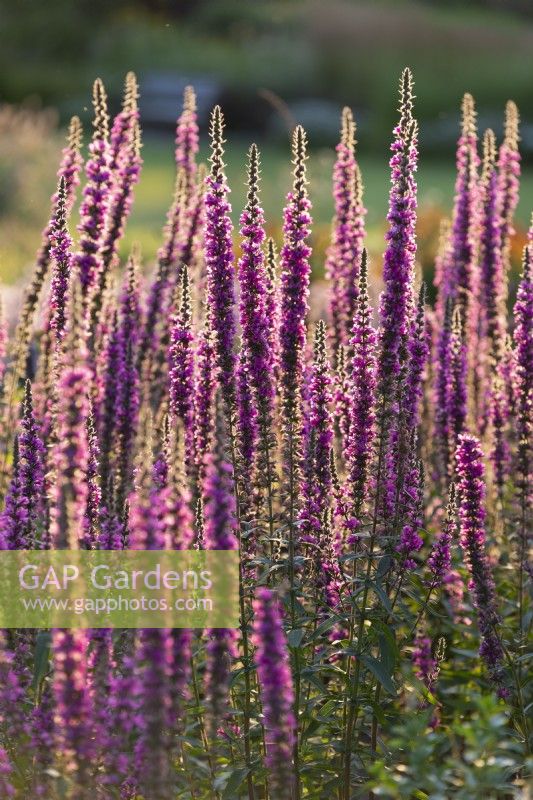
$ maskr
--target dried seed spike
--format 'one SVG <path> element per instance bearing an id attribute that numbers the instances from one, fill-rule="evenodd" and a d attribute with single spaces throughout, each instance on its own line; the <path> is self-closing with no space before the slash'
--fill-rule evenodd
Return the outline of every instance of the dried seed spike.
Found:
<path id="1" fill-rule="evenodd" d="M 306 187 L 307 183 L 305 163 L 308 157 L 307 152 L 307 134 L 302 126 L 298 125 L 293 132 L 292 149 L 293 157 L 292 161 L 294 168 L 293 174 L 294 178 L 293 187 L 294 195 L 299 198 L 304 198 L 307 194 Z"/>
<path id="2" fill-rule="evenodd" d="M 399 124 L 401 129 L 406 130 L 413 119 L 413 100 L 414 102 L 413 88 L 414 84 L 412 72 L 407 66 L 402 73 L 400 81 L 400 105 L 399 110 L 401 115 Z"/>
<path id="3" fill-rule="evenodd" d="M 256 145 L 252 144 L 250 148 L 248 156 L 247 179 L 247 184 L 248 188 L 246 210 L 254 217 L 256 213 L 259 205 L 259 187 L 260 165 L 260 158 L 258 149 Z"/>
<path id="4" fill-rule="evenodd" d="M 194 89 L 191 85 L 187 85 L 184 90 L 183 101 L 183 110 L 193 114 L 197 109 L 196 94 Z"/>
<path id="5" fill-rule="evenodd" d="M 216 105 L 212 112 L 210 123 L 211 151 L 210 161 L 211 165 L 211 176 L 214 181 L 218 182 L 222 179 L 222 175 L 225 165 L 223 160 L 225 139 L 223 137 L 225 124 L 223 114 L 220 106 Z"/>
<path id="6" fill-rule="evenodd" d="M 496 158 L 496 141 L 494 133 L 491 129 L 487 129 L 484 134 L 483 139 L 483 157 L 482 182 L 486 184 L 495 168 Z"/>
<path id="7" fill-rule="evenodd" d="M 123 104 L 122 105 L 123 110 L 127 112 L 132 112 L 137 110 L 138 105 L 139 91 L 137 79 L 135 74 L 133 71 L 129 71 L 126 76 L 125 83 Z"/>
<path id="8" fill-rule="evenodd" d="M 345 146 L 352 152 L 354 152 L 356 143 L 355 136 L 356 127 L 352 111 L 348 106 L 343 108 L 341 116 L 341 143 Z"/>
<path id="9" fill-rule="evenodd" d="M 464 137 L 475 137 L 477 132 L 476 123 L 476 117 L 475 102 L 473 96 L 469 93 L 465 93 L 463 97 L 461 109 L 462 109 L 462 133 Z"/>
<path id="10" fill-rule="evenodd" d="M 80 151 L 82 144 L 83 130 L 81 122 L 78 116 L 72 116 L 69 123 L 68 135 L 67 139 L 68 145 L 73 151 L 78 152 Z"/>
<path id="11" fill-rule="evenodd" d="M 354 169 L 354 185 L 353 194 L 355 207 L 358 208 L 363 205 L 363 201 L 364 185 L 360 168 L 356 162 Z"/>
<path id="12" fill-rule="evenodd" d="M 95 115 L 93 123 L 94 131 L 93 136 L 93 140 L 102 139 L 107 140 L 109 133 L 109 117 L 107 107 L 107 97 L 104 85 L 101 79 L 97 78 L 94 83 L 93 88 L 93 104 Z"/>
<path id="13" fill-rule="evenodd" d="M 505 114 L 504 137 L 505 143 L 510 150 L 517 151 L 518 149 L 518 143 L 520 139 L 519 134 L 519 129 L 520 117 L 518 108 L 514 101 L 508 100 L 506 106 Z"/>

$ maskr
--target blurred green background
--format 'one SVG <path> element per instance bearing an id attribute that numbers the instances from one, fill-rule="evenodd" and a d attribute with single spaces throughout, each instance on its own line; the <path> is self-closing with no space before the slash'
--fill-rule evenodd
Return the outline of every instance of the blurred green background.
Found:
<path id="1" fill-rule="evenodd" d="M 46 217 L 65 125 L 71 113 L 79 114 L 90 136 L 92 80 L 102 76 L 109 93 L 111 111 L 118 110 L 124 73 L 132 68 L 141 83 L 141 112 L 144 122 L 144 168 L 123 250 L 139 240 L 147 263 L 154 259 L 173 185 L 173 122 L 179 110 L 181 91 L 188 81 L 198 88 L 205 156 L 207 114 L 214 102 L 221 102 L 227 119 L 227 161 L 235 216 L 244 202 L 244 159 L 249 142 L 258 141 L 263 155 L 263 198 L 273 234 L 279 238 L 280 213 L 289 183 L 288 127 L 294 119 L 307 127 L 311 145 L 310 174 L 315 224 L 315 270 L 319 276 L 332 213 L 330 178 L 341 106 L 351 104 L 358 124 L 358 154 L 365 182 L 371 250 L 381 252 L 388 190 L 388 148 L 397 108 L 397 81 L 404 65 L 412 66 L 416 83 L 416 113 L 421 125 L 419 257 L 425 271 L 431 272 L 441 215 L 449 213 L 453 194 L 455 145 L 462 93 L 469 90 L 477 100 L 480 128 L 491 127 L 501 136 L 504 104 L 511 97 L 518 103 L 522 118 L 523 180 L 514 255 L 516 261 L 533 205 L 533 0 L 425 0 L 112 0 L 0 0 L 0 268 L 2 281 L 14 282 L 30 267 Z"/>

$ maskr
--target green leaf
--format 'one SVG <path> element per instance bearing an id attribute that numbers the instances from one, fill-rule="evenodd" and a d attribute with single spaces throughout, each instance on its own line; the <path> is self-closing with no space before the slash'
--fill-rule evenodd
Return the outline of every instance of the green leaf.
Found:
<path id="1" fill-rule="evenodd" d="M 322 720 L 326 720 L 330 718 L 331 712 L 335 710 L 338 705 L 338 701 L 334 699 L 329 699 L 316 713 L 318 719 Z"/>
<path id="2" fill-rule="evenodd" d="M 223 800 L 233 800 L 237 791 L 250 772 L 249 768 L 243 767 L 245 768 L 238 768 L 231 771 L 222 793 Z"/>
<path id="3" fill-rule="evenodd" d="M 290 647 L 295 649 L 299 647 L 305 634 L 304 629 L 294 629 L 289 631 L 287 635 L 288 643 Z"/>
<path id="4" fill-rule="evenodd" d="M 34 656 L 34 671 L 32 683 L 32 689 L 37 690 L 41 685 L 49 670 L 50 651 L 51 643 L 51 632 L 42 630 L 37 635 Z"/>
<path id="5" fill-rule="evenodd" d="M 381 582 L 390 569 L 392 565 L 394 560 L 391 555 L 386 554 L 382 557 L 379 562 L 376 572 L 376 581 Z"/>
<path id="6" fill-rule="evenodd" d="M 383 663 L 370 655 L 361 655 L 361 660 L 368 668 L 382 685 L 385 690 L 394 696 L 396 696 L 396 688 L 392 680 L 391 675 Z"/>

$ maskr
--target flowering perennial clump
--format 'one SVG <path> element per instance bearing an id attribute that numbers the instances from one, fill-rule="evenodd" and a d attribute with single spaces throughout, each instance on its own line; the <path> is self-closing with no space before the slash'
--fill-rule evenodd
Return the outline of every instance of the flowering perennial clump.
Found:
<path id="1" fill-rule="evenodd" d="M 354 114 L 344 108 L 333 170 L 334 222 L 326 259 L 327 297 L 309 302 L 324 286 L 311 283 L 312 227 L 307 134 L 299 124 L 292 133 L 293 183 L 285 199 L 281 242 L 267 238 L 260 183 L 269 180 L 255 143 L 248 150 L 246 203 L 235 232 L 224 159 L 225 122 L 219 105 L 211 112 L 209 170 L 198 163 L 200 135 L 194 90 L 187 86 L 175 133 L 175 187 L 152 276 L 136 250 L 125 258 L 121 244 L 141 174 L 139 94 L 135 75 L 127 74 L 122 109 L 110 120 L 104 85 L 94 82 L 94 133 L 88 148 L 81 198 L 81 123 L 73 118 L 41 247 L 13 338 L 0 321 L 1 459 L 0 549 L 239 550 L 239 628 L 193 629 L 7 631 L 0 636 L 0 797 L 135 800 L 350 800 L 355 797 L 453 797 L 459 774 L 449 770 L 437 788 L 418 769 L 416 790 L 404 789 L 409 747 L 401 746 L 397 771 L 397 727 L 414 716 L 420 732 L 470 770 L 472 740 L 466 729 L 484 703 L 497 703 L 513 741 L 504 758 L 502 798 L 526 778 L 522 767 L 510 767 L 509 753 L 530 753 L 531 686 L 527 681 L 526 649 L 530 627 L 533 388 L 533 227 L 516 293 L 511 261 L 520 175 L 518 110 L 508 103 L 502 143 L 487 130 L 480 159 L 474 99 L 465 94 L 457 153 L 456 195 L 450 221 L 444 222 L 433 287 L 421 278 L 416 260 L 418 134 L 412 73 L 401 75 L 399 119 L 393 131 L 390 192 L 383 265 L 367 251 L 363 182 L 356 156 Z M 77 198 L 81 203 L 76 237 L 68 220 Z M 451 736 L 456 703 L 461 711 L 461 728 Z M 25 375 L 30 345 L 37 368 Z M 495 766 L 488 751 L 482 769 Z"/>

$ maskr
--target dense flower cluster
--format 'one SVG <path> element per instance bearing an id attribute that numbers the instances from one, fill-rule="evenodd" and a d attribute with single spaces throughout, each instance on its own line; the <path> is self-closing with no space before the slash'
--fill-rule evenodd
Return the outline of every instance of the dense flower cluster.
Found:
<path id="1" fill-rule="evenodd" d="M 5 322 L 0 320 L 1 454 L 0 550 L 62 549 L 239 551 L 238 628 L 108 630 L 11 630 L 0 636 L 0 796 L 7 799 L 204 800 L 348 800 L 374 792 L 375 765 L 383 758 L 392 781 L 396 722 L 420 708 L 420 720 L 444 738 L 452 728 L 455 701 L 464 720 L 478 712 L 471 697 L 495 691 L 513 737 L 511 752 L 527 751 L 531 699 L 524 654 L 532 615 L 529 595 L 532 486 L 533 297 L 531 229 L 513 311 L 509 313 L 513 282 L 509 279 L 520 173 L 518 110 L 508 103 L 503 143 L 486 131 L 481 174 L 473 97 L 464 95 L 453 219 L 443 226 L 435 273 L 436 302 L 416 269 L 418 131 L 411 73 L 406 68 L 400 80 L 400 118 L 393 131 L 390 190 L 383 267 L 367 252 L 362 178 L 355 155 L 355 121 L 344 108 L 333 174 L 334 222 L 325 267 L 328 286 L 311 282 L 312 221 L 307 176 L 307 135 L 299 124 L 292 133 L 293 181 L 283 213 L 283 242 L 273 242 L 260 200 L 261 159 L 255 144 L 248 152 L 246 201 L 235 242 L 224 157 L 224 118 L 218 105 L 212 112 L 210 171 L 199 163 L 199 132 L 194 91 L 187 87 L 175 134 L 176 182 L 152 276 L 136 250 L 123 262 L 120 246 L 141 168 L 138 90 L 134 74 L 127 75 L 123 106 L 110 123 L 102 81 L 94 83 L 95 129 L 86 164 L 77 235 L 68 231 L 81 165 L 79 120 L 72 121 L 48 223 L 11 352 Z M 34 324 L 49 265 L 51 274 L 39 331 Z M 392 783 L 375 794 L 400 797 Z"/>

